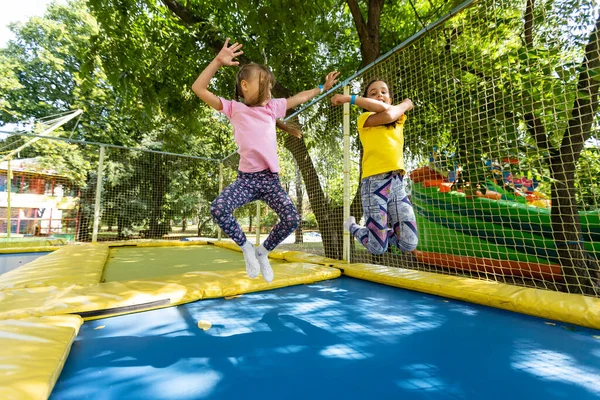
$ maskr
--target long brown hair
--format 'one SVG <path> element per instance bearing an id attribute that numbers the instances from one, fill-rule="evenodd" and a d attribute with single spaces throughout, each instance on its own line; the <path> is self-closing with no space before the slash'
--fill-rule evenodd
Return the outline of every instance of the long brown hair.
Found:
<path id="1" fill-rule="evenodd" d="M 254 106 L 262 104 L 267 98 L 272 86 L 275 84 L 275 78 L 271 70 L 264 65 L 253 63 L 242 65 L 236 76 L 235 95 L 235 100 L 238 101 L 242 98 L 244 99 L 244 103 L 248 106 Z M 241 86 L 242 80 L 247 80 L 257 77 L 259 81 L 259 90 L 257 98 L 251 104 L 249 100 L 244 98 Z"/>
<path id="2" fill-rule="evenodd" d="M 235 93 L 234 97 L 237 102 L 243 97 L 241 85 L 242 80 L 247 80 L 254 78 L 254 74 L 258 74 L 259 84 L 259 92 L 255 101 L 251 102 L 244 98 L 244 103 L 250 107 L 262 104 L 267 98 L 272 86 L 275 86 L 275 79 L 274 75 L 270 69 L 263 65 L 255 63 L 248 63 L 241 67 L 236 76 Z M 294 136 L 301 135 L 301 130 L 294 123 L 286 123 L 280 120 L 276 120 L 276 127 Z"/>
<path id="3" fill-rule="evenodd" d="M 376 77 L 370 81 L 369 82 L 365 87 L 363 94 L 363 97 L 368 97 L 368 91 L 370 86 L 375 82 L 380 82 L 378 81 L 385 83 L 388 88 L 388 92 L 389 96 L 392 101 L 392 105 L 394 101 L 392 89 L 386 80 L 379 78 Z M 397 121 L 396 121 L 389 123 L 384 125 L 384 126 L 389 127 L 395 127 L 397 123 Z"/>

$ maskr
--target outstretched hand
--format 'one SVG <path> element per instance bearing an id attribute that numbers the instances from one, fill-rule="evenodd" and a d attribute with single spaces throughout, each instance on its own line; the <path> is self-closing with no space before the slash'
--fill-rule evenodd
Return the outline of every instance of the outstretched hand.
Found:
<path id="1" fill-rule="evenodd" d="M 340 72 L 336 71 L 332 71 L 326 76 L 326 80 L 324 86 L 323 84 L 323 88 L 325 92 L 329 90 L 336 82 L 337 84 L 337 79 L 335 79 L 339 76 Z"/>
<path id="2" fill-rule="evenodd" d="M 242 44 L 237 43 L 237 42 L 229 46 L 229 38 L 227 38 L 222 48 L 216 57 L 216 58 L 222 65 L 229 66 L 235 66 L 239 65 L 239 61 L 233 61 L 234 58 L 244 53 L 241 51 L 237 51 L 242 48 Z"/>

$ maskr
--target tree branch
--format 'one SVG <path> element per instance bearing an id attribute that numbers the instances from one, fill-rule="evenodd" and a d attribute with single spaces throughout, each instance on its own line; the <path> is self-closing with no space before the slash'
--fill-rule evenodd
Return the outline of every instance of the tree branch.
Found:
<path id="1" fill-rule="evenodd" d="M 359 6 L 357 0 L 347 0 L 347 3 L 353 16 L 353 20 L 355 24 L 359 38 L 361 43 L 368 41 L 368 32 L 366 23 L 362 14 Z"/>
<path id="2" fill-rule="evenodd" d="M 380 18 L 382 10 L 384 4 L 384 0 L 370 0 L 369 3 L 368 15 L 368 19 L 367 23 L 368 31 L 373 39 L 376 33 L 378 38 L 380 23 Z"/>
<path id="3" fill-rule="evenodd" d="M 540 118 L 535 116 L 533 112 L 524 114 L 524 119 L 530 133 L 539 148 L 542 149 L 550 150 L 552 147 L 550 143 L 548 135 L 546 134 L 544 126 Z M 535 0 L 528 0 L 526 6 L 524 28 L 524 38 L 526 49 L 533 49 L 533 30 L 534 8 Z"/>
<path id="4" fill-rule="evenodd" d="M 175 0 L 161 0 L 165 6 L 171 10 L 182 22 L 189 25 L 201 22 L 206 22 L 195 15 L 187 8 L 179 3 Z"/>
<path id="5" fill-rule="evenodd" d="M 368 64 L 375 60 L 379 55 L 380 51 L 380 40 L 379 36 L 381 11 L 383 6 L 384 0 L 370 0 L 367 13 L 368 17 L 366 23 L 359 6 L 357 0 L 346 0 L 353 16 L 353 20 L 358 33 L 361 50 L 361 54 L 363 58 L 362 63 L 363 66 Z"/>
<path id="6" fill-rule="evenodd" d="M 417 19 L 423 28 L 425 28 L 425 25 L 423 21 L 418 13 L 418 12 L 412 0 L 409 0 L 409 3 L 414 12 Z"/>
<path id="7" fill-rule="evenodd" d="M 534 4 L 535 0 L 528 0 L 527 2 L 525 15 L 524 34 L 524 39 L 527 47 L 531 48 L 533 45 L 533 26 L 534 8 Z"/>
<path id="8" fill-rule="evenodd" d="M 161 0 L 165 6 L 175 14 L 181 21 L 187 25 L 201 24 L 208 24 L 208 21 L 199 17 L 194 14 L 187 8 L 175 0 Z M 224 45 L 224 41 L 219 38 L 219 32 L 215 30 L 211 36 L 208 30 L 196 34 L 196 38 L 206 44 L 217 54 Z M 279 97 L 286 98 L 292 95 L 291 91 L 276 81 L 273 90 L 275 97 Z M 247 56 L 241 54 L 238 58 L 241 66 L 252 62 Z"/>

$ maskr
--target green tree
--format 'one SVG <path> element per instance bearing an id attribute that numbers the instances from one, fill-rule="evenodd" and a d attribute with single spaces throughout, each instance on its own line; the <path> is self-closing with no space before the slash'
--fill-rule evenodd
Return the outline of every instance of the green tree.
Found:
<path id="1" fill-rule="evenodd" d="M 71 123 L 64 128 L 73 138 L 132 147 L 141 146 L 161 151 L 185 152 L 207 158 L 233 150 L 229 138 L 231 130 L 225 122 L 202 108 L 183 124 L 178 115 L 168 115 L 159 108 L 146 108 L 138 97 L 121 95 L 122 86 L 112 86 L 103 66 L 103 55 L 98 53 L 94 45 L 99 33 L 96 21 L 89 13 L 84 2 L 74 1 L 65 6 L 51 5 L 43 18 L 33 18 L 24 24 L 12 26 L 17 38 L 0 51 L 0 89 L 3 93 L 0 122 L 15 122 L 41 118 L 76 108 L 83 109 L 84 113 L 78 124 Z M 123 236 L 121 229 L 127 229 L 131 226 L 147 226 L 149 233 L 156 237 L 168 232 L 168 220 L 184 203 L 189 211 L 189 204 L 180 197 L 190 198 L 188 194 L 175 190 L 175 194 L 167 196 L 167 191 L 179 181 L 174 161 L 163 164 L 162 159 L 155 164 L 144 162 L 149 157 L 125 157 L 107 162 L 120 164 L 129 173 L 110 176 L 111 170 L 104 174 L 104 221 L 119 220 L 119 236 Z M 93 208 L 97 176 L 98 146 L 69 146 L 44 140 L 47 145 L 32 147 L 27 154 L 46 156 L 47 161 L 59 165 L 71 166 L 71 177 L 81 183 L 83 173 L 79 240 L 90 240 Z M 216 193 L 214 174 L 201 174 L 202 165 L 198 163 L 194 165 L 188 164 L 186 174 L 197 177 L 185 188 L 206 193 Z M 212 135 L 198 135 L 193 132 L 210 131 Z M 133 202 L 128 195 L 139 194 Z M 147 178 L 148 170 L 152 171 L 151 179 Z"/>

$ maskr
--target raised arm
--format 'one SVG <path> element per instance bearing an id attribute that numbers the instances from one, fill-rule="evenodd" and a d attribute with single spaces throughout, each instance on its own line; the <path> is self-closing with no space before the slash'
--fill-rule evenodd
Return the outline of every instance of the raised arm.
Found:
<path id="1" fill-rule="evenodd" d="M 365 122 L 364 127 L 369 127 L 383 125 L 396 121 L 406 112 L 413 108 L 413 104 L 410 99 L 406 99 L 397 105 L 390 105 L 378 100 L 357 96 L 355 95 L 354 104 L 368 111 L 375 112 Z M 335 106 L 350 102 L 353 97 L 350 95 L 337 94 L 332 97 L 331 102 Z"/>
<path id="2" fill-rule="evenodd" d="M 320 94 L 322 92 L 320 87 L 316 87 L 316 88 L 300 92 L 295 95 L 291 97 L 286 99 L 287 102 L 286 109 L 294 108 L 295 107 L 306 102 Z M 323 91 L 327 91 L 337 82 L 336 79 L 339 75 L 339 72 L 333 71 L 327 75 L 325 83 L 323 86 Z"/>
<path id="3" fill-rule="evenodd" d="M 220 98 L 208 90 L 208 86 L 210 81 L 221 66 L 235 66 L 240 63 L 232 59 L 244 53 L 241 51 L 237 51 L 242 48 L 242 44 L 235 43 L 229 47 L 229 38 L 227 38 L 221 51 L 201 73 L 192 86 L 192 89 L 196 95 L 211 107 L 219 111 L 223 108 Z"/>
<path id="4" fill-rule="evenodd" d="M 391 123 L 396 121 L 402 117 L 405 113 L 413 108 L 413 104 L 410 99 L 406 99 L 399 104 L 395 105 L 389 105 L 382 103 L 387 106 L 388 106 L 387 110 L 370 115 L 364 123 L 363 127 L 370 127 L 383 125 Z"/>

